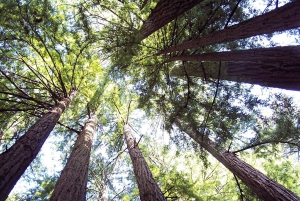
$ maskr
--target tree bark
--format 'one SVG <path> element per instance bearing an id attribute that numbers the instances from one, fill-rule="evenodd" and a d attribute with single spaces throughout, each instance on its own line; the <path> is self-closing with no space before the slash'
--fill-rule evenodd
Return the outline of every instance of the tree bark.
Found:
<path id="1" fill-rule="evenodd" d="M 286 61 L 281 61 L 276 62 L 272 61 L 245 61 L 239 62 L 235 61 L 226 62 L 222 62 L 221 66 L 221 70 L 220 79 L 223 80 L 233 81 L 259 85 L 262 86 L 279 88 L 283 89 L 300 91 L 300 84 L 299 80 L 300 74 L 300 61 Z M 185 76 L 185 70 L 189 76 L 202 77 L 206 79 L 209 78 L 218 79 L 218 73 L 219 65 L 210 65 L 203 62 L 202 64 L 194 65 L 188 65 L 185 69 L 181 66 L 173 68 L 170 75 L 177 76 Z"/>
<path id="2" fill-rule="evenodd" d="M 17 140 L 15 144 L 6 151 L 0 155 L 0 201 L 5 201 L 11 191 L 18 180 L 22 175 L 33 160 L 34 160 L 48 136 L 55 126 L 61 115 L 66 108 L 74 97 L 77 92 L 74 91 L 70 93 L 70 96 L 58 102 L 57 106 L 54 107 L 51 111 L 47 113 L 42 117 L 32 126 L 29 129 L 24 135 Z"/>
<path id="3" fill-rule="evenodd" d="M 245 50 L 239 50 L 219 52 L 207 53 L 202 54 L 186 55 L 181 55 L 172 57 L 165 62 L 181 60 L 182 61 L 276 61 L 274 62 L 293 61 L 300 62 L 300 46 L 285 46 L 283 47 L 261 48 Z"/>
<path id="4" fill-rule="evenodd" d="M 300 1 L 294 1 L 267 13 L 250 19 L 242 22 L 236 25 L 234 25 L 223 30 L 218 31 L 194 40 L 184 42 L 180 44 L 166 49 L 161 51 L 161 54 L 182 50 L 200 47 L 219 43 L 223 43 L 236 40 L 250 37 L 263 34 L 269 34 L 278 31 L 282 31 L 291 29 L 296 28 L 300 26 Z"/>
<path id="5" fill-rule="evenodd" d="M 207 151 L 211 154 L 228 169 L 235 175 L 241 179 L 245 185 L 246 185 L 255 193 L 262 199 L 266 201 L 299 201 L 300 198 L 292 192 L 268 177 L 259 171 L 237 157 L 235 154 L 228 151 L 225 151 L 217 147 L 215 143 L 211 141 L 208 137 L 204 137 L 195 129 L 187 129 L 183 128 L 183 124 L 181 120 L 175 119 L 176 124 L 193 139 L 203 147 Z"/>
<path id="6" fill-rule="evenodd" d="M 199 3 L 203 1 L 204 0 L 160 0 L 147 19 L 143 24 L 140 30 L 141 37 L 141 41 L 142 40 L 146 38 L 153 33 L 185 12 L 189 10 Z"/>
<path id="7" fill-rule="evenodd" d="M 50 201 L 86 201 L 86 188 L 88 177 L 88 172 L 90 156 L 92 144 L 93 136 L 95 130 L 97 119 L 95 115 L 92 115 L 90 119 L 86 123 L 83 129 L 78 136 L 71 154 L 55 186 L 54 191 L 51 196 Z"/>
<path id="8" fill-rule="evenodd" d="M 166 201 L 166 199 L 160 189 L 158 185 L 154 179 L 150 170 L 138 146 L 131 133 L 129 125 L 124 125 L 124 133 L 130 157 L 132 161 L 133 166 L 135 175 L 138 185 L 140 196 L 141 201 Z"/>

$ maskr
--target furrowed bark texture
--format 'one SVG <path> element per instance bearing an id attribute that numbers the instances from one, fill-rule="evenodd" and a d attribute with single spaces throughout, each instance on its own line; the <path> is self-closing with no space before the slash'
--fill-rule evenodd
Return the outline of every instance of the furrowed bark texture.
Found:
<path id="1" fill-rule="evenodd" d="M 61 115 L 71 101 L 75 94 L 75 92 L 72 92 L 69 97 L 62 100 L 58 102 L 58 105 L 54 107 L 51 111 L 47 113 L 42 117 L 32 126 L 29 129 L 25 134 L 16 141 L 16 143 L 5 152 L 0 155 L 0 201 L 5 201 L 11 191 L 18 180 L 22 175 L 33 160 L 34 160 L 48 136 L 55 126 Z"/>
<path id="2" fill-rule="evenodd" d="M 292 192 L 268 177 L 259 171 L 240 159 L 233 153 L 222 150 L 215 145 L 216 144 L 206 137 L 202 140 L 201 134 L 197 131 L 192 130 L 194 129 L 183 129 L 188 135 L 198 143 L 207 151 L 211 154 L 229 170 L 235 175 L 241 179 L 245 185 L 246 185 L 255 193 L 262 199 L 266 201 L 299 201 L 300 198 Z M 182 124 L 181 120 L 176 119 L 176 124 L 182 129 Z"/>
<path id="3" fill-rule="evenodd" d="M 130 157 L 131 158 L 134 169 L 135 176 L 137 181 L 139 190 L 140 196 L 141 201 L 166 201 L 166 199 L 160 189 L 158 185 L 154 179 L 150 170 L 139 148 L 132 135 L 131 136 L 131 131 L 129 125 L 125 125 L 124 128 L 124 133 Z"/>
<path id="4" fill-rule="evenodd" d="M 194 40 L 183 42 L 183 43 L 166 49 L 161 51 L 160 54 L 182 50 L 200 47 L 219 43 L 223 43 L 246 38 L 253 36 L 264 34 L 269 34 L 278 31 L 282 31 L 291 29 L 296 28 L 300 26 L 300 1 L 294 1 L 274 10 L 267 13 L 250 19 L 242 22 L 236 25 L 234 25 L 223 30 L 218 31 Z"/>
<path id="5" fill-rule="evenodd" d="M 203 1 L 204 0 L 160 0 L 152 11 L 147 20 L 145 21 L 140 30 L 141 36 L 141 40 L 145 39 L 146 38 L 153 33 L 159 29 L 179 16 L 185 12 L 189 10 L 199 3 Z"/>
<path id="6" fill-rule="evenodd" d="M 300 70 L 300 62 L 242 62 L 244 63 L 238 62 L 226 62 L 225 65 L 226 73 L 224 79 L 228 80 L 248 83 L 253 84 L 257 84 L 262 86 L 273 87 L 284 89 L 300 91 L 300 84 L 299 80 Z"/>
<path id="7" fill-rule="evenodd" d="M 272 87 L 291 90 L 295 90 L 300 91 L 300 84 L 299 80 L 300 74 L 300 61 L 293 61 L 291 58 L 291 61 L 284 61 L 284 60 L 276 62 L 272 61 L 247 61 L 237 62 L 239 61 L 222 62 L 221 69 L 220 79 L 224 80 L 240 82 L 252 84 L 257 84 L 261 86 Z M 203 62 L 202 64 L 189 65 L 185 69 L 181 66 L 175 68 L 171 71 L 171 75 L 176 76 L 185 76 L 185 70 L 189 76 L 202 77 L 206 79 L 209 78 L 218 79 L 218 73 L 219 65 L 213 65 L 209 66 L 207 63 Z"/>
<path id="8" fill-rule="evenodd" d="M 83 129 L 78 136 L 71 154 L 55 186 L 54 192 L 52 194 L 50 201 L 86 201 L 86 188 L 88 176 L 88 171 L 92 142 L 97 120 L 96 116 L 92 116 L 86 123 Z"/>
<path id="9" fill-rule="evenodd" d="M 300 62 L 300 46 L 286 46 L 284 47 L 261 48 L 254 49 L 229 51 L 217 52 L 200 54 L 175 56 L 170 58 L 166 62 L 179 60 L 184 61 L 276 61 L 280 62 L 287 61 L 291 61 Z"/>

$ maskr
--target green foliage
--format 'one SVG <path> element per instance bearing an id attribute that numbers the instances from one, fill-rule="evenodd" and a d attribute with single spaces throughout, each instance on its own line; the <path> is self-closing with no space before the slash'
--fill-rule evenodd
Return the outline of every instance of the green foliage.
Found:
<path id="1" fill-rule="evenodd" d="M 157 55 L 159 51 L 183 42 L 201 37 L 240 22 L 259 13 L 251 7 L 249 1 L 241 1 L 237 6 L 237 1 L 227 0 L 206 0 L 177 18 L 144 40 L 140 40 L 140 28 L 156 5 L 157 0 L 126 0 L 48 1 L 27 0 L 17 1 L 4 0 L 0 2 L 0 105 L 1 151 L 5 151 L 42 115 L 54 107 L 59 100 L 68 96 L 71 90 L 78 90 L 77 96 L 62 116 L 54 132 L 56 151 L 60 153 L 61 161 L 64 164 L 76 137 L 74 130 L 80 131 L 89 115 L 96 113 L 99 120 L 93 145 L 90 167 L 87 200 L 97 200 L 104 198 L 119 200 L 138 200 L 138 191 L 128 155 L 125 150 L 122 127 L 127 121 L 140 132 L 135 133 L 136 140 L 141 140 L 139 144 L 156 180 L 169 200 L 240 200 L 242 188 L 245 200 L 258 200 L 244 184 L 239 188 L 233 176 L 215 161 L 196 143 L 173 125 L 178 116 L 190 127 L 197 129 L 203 136 L 211 138 L 221 149 L 234 150 L 253 148 L 255 157 L 261 157 L 262 165 L 268 176 L 299 194 L 298 181 L 299 169 L 293 165 L 299 163 L 295 160 L 283 161 L 272 158 L 284 152 L 287 156 L 299 151 L 299 108 L 291 98 L 279 93 L 266 98 L 252 94 L 253 88 L 239 83 L 218 80 L 219 72 L 224 73 L 218 62 L 164 62 L 169 58 L 176 55 L 195 54 L 225 50 L 242 49 L 264 46 L 258 38 L 246 39 L 163 55 Z M 44 174 L 36 164 L 33 169 L 41 175 L 27 195 L 20 193 L 12 195 L 8 200 L 47 200 L 54 188 L 55 176 Z M 162 118 L 161 131 L 168 132 L 169 144 L 160 144 L 161 138 L 156 139 L 153 133 L 147 133 L 144 125 L 150 123 L 138 114 L 143 112 L 150 118 Z M 267 6 L 266 11 L 276 6 L 272 4 Z M 245 159 L 252 160 L 251 156 L 244 154 Z"/>

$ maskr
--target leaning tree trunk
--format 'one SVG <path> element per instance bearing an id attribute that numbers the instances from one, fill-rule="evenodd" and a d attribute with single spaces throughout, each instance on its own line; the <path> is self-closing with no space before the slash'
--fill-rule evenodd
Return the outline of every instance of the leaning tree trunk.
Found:
<path id="1" fill-rule="evenodd" d="M 230 171 L 235 175 L 240 178 L 245 185 L 246 185 L 255 193 L 262 199 L 266 201 L 300 201 L 300 198 L 292 192 L 268 177 L 259 171 L 237 157 L 234 153 L 227 151 L 221 150 L 216 144 L 206 137 L 202 138 L 200 133 L 194 129 L 187 129 L 183 128 L 181 120 L 175 119 L 176 124 L 193 139 L 203 147 L 207 151 L 211 154 L 220 162 Z"/>
<path id="2" fill-rule="evenodd" d="M 135 176 L 137 181 L 139 190 L 140 196 L 141 201 L 166 201 L 166 199 L 160 189 L 158 185 L 154 179 L 150 170 L 138 146 L 131 133 L 129 125 L 124 125 L 124 133 L 130 157 L 131 158 L 134 169 Z"/>
<path id="3" fill-rule="evenodd" d="M 250 19 L 222 30 L 218 31 L 194 40 L 184 42 L 180 44 L 166 49 L 161 51 L 160 54 L 182 50 L 200 47 L 219 43 L 223 43 L 246 38 L 253 36 L 264 34 L 269 34 L 278 31 L 282 31 L 291 29 L 296 28 L 300 26 L 300 1 L 294 1 L 274 10 L 267 13 Z"/>
<path id="4" fill-rule="evenodd" d="M 272 87 L 290 90 L 295 90 L 300 91 L 300 84 L 299 80 L 300 68 L 300 62 L 274 62 L 264 61 L 236 62 L 231 62 L 221 62 L 220 76 L 218 76 L 219 72 L 219 61 L 217 65 L 217 63 L 206 62 L 185 64 L 185 66 L 175 66 L 171 71 L 171 76 L 186 76 L 186 72 L 189 76 L 200 77 L 206 80 L 209 78 L 216 79 L 220 78 L 222 80 L 234 81 L 252 84 L 256 84 L 262 86 Z"/>
<path id="5" fill-rule="evenodd" d="M 203 1 L 204 0 L 171 0 L 173 1 L 167 0 L 160 0 L 147 19 L 143 24 L 140 30 L 141 37 L 141 41 L 142 40 L 146 38 L 153 33 L 159 29 L 179 16 L 185 12 L 189 10 L 199 3 Z"/>
<path id="6" fill-rule="evenodd" d="M 176 56 L 169 58 L 166 62 L 182 60 L 180 61 L 259 61 L 282 62 L 287 61 L 292 62 L 292 61 L 296 62 L 300 62 L 300 46 L 280 46 L 282 47 L 260 48 L 245 50 L 238 50 L 219 52 L 206 53 L 200 54 L 186 55 L 182 55 Z"/>
<path id="7" fill-rule="evenodd" d="M 86 192 L 88 176 L 88 172 L 90 156 L 93 137 L 93 134 L 95 130 L 97 119 L 94 114 L 86 123 L 83 129 L 78 136 L 71 154 L 55 186 L 54 192 L 52 194 L 50 201 L 86 201 Z"/>
<path id="8" fill-rule="evenodd" d="M 68 98 L 64 98 L 63 100 L 59 101 L 57 105 L 51 111 L 47 113 L 42 117 L 33 125 L 29 129 L 22 137 L 17 140 L 15 144 L 6 151 L 0 155 L 0 201 L 5 201 L 11 191 L 18 180 L 22 175 L 33 160 L 34 160 L 48 136 L 55 126 L 61 115 L 66 108 L 69 104 L 75 95 L 76 91 L 73 91 Z"/>
<path id="9" fill-rule="evenodd" d="M 300 84 L 299 80 L 300 74 L 300 46 L 289 46 L 285 47 L 265 48 L 224 52 L 207 53 L 195 55 L 184 55 L 172 57 L 168 60 L 166 62 L 178 60 L 187 61 L 229 61 L 227 62 L 222 62 L 221 69 L 220 79 L 225 80 L 241 82 L 253 84 L 257 84 L 262 86 L 273 87 L 292 90 L 296 90 L 300 91 Z M 202 63 L 197 65 L 186 65 L 186 67 L 181 66 L 173 68 L 172 74 L 176 76 L 186 76 L 186 72 L 190 76 L 218 79 L 219 65 L 213 65 L 211 62 L 208 67 L 207 63 Z"/>

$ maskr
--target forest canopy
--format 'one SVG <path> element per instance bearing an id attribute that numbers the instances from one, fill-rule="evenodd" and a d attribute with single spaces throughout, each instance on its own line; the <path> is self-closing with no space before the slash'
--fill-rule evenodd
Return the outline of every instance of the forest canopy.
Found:
<path id="1" fill-rule="evenodd" d="M 208 200 L 300 200 L 300 168 L 299 164 L 300 132 L 300 93 L 300 48 L 299 44 L 300 10 L 300 1 L 284 0 L 172 0 L 79 0 L 5 0 L 0 2 L 0 136 L 0 201 L 35 200 L 65 201 L 72 200 L 125 200 L 203 201 Z"/>

